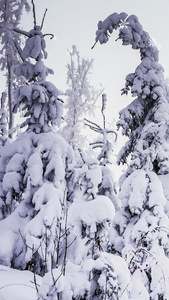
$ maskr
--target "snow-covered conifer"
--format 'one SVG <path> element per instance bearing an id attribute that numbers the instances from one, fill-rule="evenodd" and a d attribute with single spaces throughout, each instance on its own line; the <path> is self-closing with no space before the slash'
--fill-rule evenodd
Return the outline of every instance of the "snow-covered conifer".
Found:
<path id="1" fill-rule="evenodd" d="M 127 75 L 125 87 L 122 91 L 122 94 L 128 94 L 129 89 L 136 99 L 124 109 L 120 111 L 120 119 L 116 125 L 124 130 L 121 132 L 129 138 L 125 145 L 119 153 L 118 162 L 126 163 L 128 155 L 132 155 L 129 167 L 125 173 L 121 178 L 121 184 L 119 197 L 122 203 L 122 208 L 116 214 L 113 223 L 113 227 L 110 237 L 115 253 L 119 253 L 127 261 L 131 275 L 131 281 L 128 288 L 130 299 L 136 299 L 142 294 L 142 299 L 168 299 L 168 281 L 169 275 L 168 270 L 169 258 L 168 260 L 169 246 L 168 234 L 169 230 L 169 221 L 164 208 L 166 201 L 163 189 L 157 174 L 165 174 L 169 172 L 168 157 L 168 119 L 169 114 L 168 97 L 169 97 L 168 88 L 164 79 L 163 69 L 158 60 L 158 50 L 140 24 L 137 17 L 133 15 L 128 17 L 125 13 L 120 14 L 114 13 L 102 22 L 99 22 L 96 34 L 96 42 L 106 43 L 109 37 L 108 30 L 110 34 L 115 29 L 119 29 L 119 34 L 118 39 L 122 40 L 123 45 L 131 45 L 133 49 L 140 49 L 141 62 L 134 73 Z"/>
<path id="2" fill-rule="evenodd" d="M 163 67 L 160 65 L 158 57 L 159 52 L 157 48 L 153 43 L 148 33 L 144 31 L 137 17 L 133 15 L 129 16 L 124 13 L 120 14 L 114 13 L 102 22 L 100 21 L 98 25 L 98 30 L 96 33 L 96 42 L 105 43 L 107 42 L 109 37 L 108 32 L 112 33 L 114 29 L 119 29 L 119 34 L 118 39 L 122 40 L 123 45 L 131 45 L 133 49 L 139 49 L 140 52 L 141 62 L 136 69 L 134 73 L 127 75 L 125 87 L 122 91 L 122 94 L 128 94 L 129 89 L 133 97 L 137 98 L 119 112 L 120 118 L 117 124 L 117 126 L 122 128 L 122 133 L 127 136 L 129 140 L 119 153 L 118 163 L 127 163 L 127 158 L 131 153 L 131 161 L 129 173 L 134 169 L 147 167 L 158 174 L 165 174 L 169 172 L 168 150 L 169 152 L 168 143 L 169 135 L 168 137 L 169 104 L 168 106 L 169 92 L 168 87 L 164 78 Z"/>
<path id="3" fill-rule="evenodd" d="M 29 130 L 33 131 L 37 133 L 44 132 L 51 130 L 51 126 L 56 127 L 54 126 L 59 125 L 61 119 L 63 106 L 62 101 L 58 98 L 59 92 L 57 89 L 52 83 L 45 80 L 48 73 L 53 73 L 53 70 L 49 69 L 44 65 L 43 58 L 47 58 L 47 54 L 45 48 L 46 44 L 45 41 L 44 36 L 41 31 L 41 26 L 36 25 L 34 29 L 27 33 L 28 37 L 25 47 L 21 53 L 21 55 L 24 60 L 16 69 L 16 74 L 19 76 L 23 76 L 27 79 L 30 84 L 21 86 L 15 91 L 14 98 L 15 98 L 14 105 L 14 111 L 16 112 L 19 107 L 24 111 L 24 117 L 26 117 L 26 121 L 20 126 L 22 127 L 27 125 Z M 29 57 L 36 61 L 33 63 L 29 61 Z"/>
<path id="4" fill-rule="evenodd" d="M 62 108 L 62 103 L 58 98 L 59 92 L 53 84 L 45 80 L 48 70 L 44 65 L 42 60 L 44 56 L 46 57 L 44 37 L 41 31 L 41 27 L 36 25 L 34 29 L 29 32 L 26 44 L 21 54 L 24 59 L 25 73 L 22 73 L 23 67 L 23 62 L 17 69 L 17 74 L 25 77 L 31 83 L 18 87 L 15 93 L 15 112 L 21 107 L 25 114 L 26 120 L 23 124 L 26 128 L 26 132 L 22 133 L 11 145 L 6 145 L 2 147 L 1 156 L 1 175 L 0 179 L 2 188 L 0 205 L 1 209 L 1 218 L 5 218 L 0 222 L 1 237 L 9 233 L 10 240 L 6 239 L 6 243 L 9 243 L 7 252 L 2 246 L 0 253 L 0 260 L 2 264 L 10 265 L 14 267 L 23 269 L 28 268 L 36 273 L 43 275 L 59 263 L 60 251 L 64 248 L 66 231 L 65 226 L 67 215 L 66 209 L 67 187 L 67 179 L 72 171 L 74 160 L 73 150 L 71 148 L 62 137 L 54 132 L 54 128 L 61 118 Z M 27 61 L 30 56 L 36 63 Z M 27 72 L 31 64 L 31 73 Z"/>

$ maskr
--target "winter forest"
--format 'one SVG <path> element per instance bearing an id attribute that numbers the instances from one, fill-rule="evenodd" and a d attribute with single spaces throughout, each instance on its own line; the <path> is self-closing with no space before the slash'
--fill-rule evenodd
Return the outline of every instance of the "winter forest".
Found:
<path id="1" fill-rule="evenodd" d="M 32 0 L 0 0 L 0 72 L 5 72 L 6 90 L 1 90 L 0 111 L 0 300 L 135 300 L 169 300 L 169 189 L 168 185 L 169 175 L 169 86 L 164 75 L 164 70 L 159 60 L 159 50 L 136 15 L 130 15 L 126 12 L 110 12 L 106 19 L 99 21 L 93 34 L 95 41 L 93 45 L 88 45 L 93 49 L 109 42 L 115 31 L 117 35 L 116 42 L 139 53 L 139 63 L 125 78 L 125 84 L 121 91 L 121 95 L 128 95 L 131 100 L 128 105 L 119 111 L 119 118 L 114 126 L 108 126 L 106 111 L 109 99 L 104 88 L 95 88 L 90 80 L 94 60 L 85 59 L 78 50 L 78 46 L 72 45 L 68 51 L 67 78 L 67 87 L 65 91 L 48 79 L 56 71 L 46 66 L 47 53 L 46 46 L 54 38 L 53 33 L 45 31 L 45 23 L 48 17 L 46 9 L 41 20 L 37 18 L 38 3 Z M 33 16 L 32 28 L 25 30 L 21 25 L 24 12 Z M 124 136 L 124 142 L 117 156 L 114 149 L 119 136 Z M 98 100 L 101 101 L 100 117 L 101 125 L 94 118 Z M 123 166 L 119 181 L 115 180 L 114 171 L 117 165 Z"/>

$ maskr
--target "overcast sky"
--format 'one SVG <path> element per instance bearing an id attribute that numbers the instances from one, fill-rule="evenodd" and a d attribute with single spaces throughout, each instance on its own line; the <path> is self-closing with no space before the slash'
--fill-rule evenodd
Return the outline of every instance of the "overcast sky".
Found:
<path id="1" fill-rule="evenodd" d="M 130 46 L 122 46 L 120 41 L 115 42 L 118 32 L 113 33 L 108 43 L 104 45 L 97 44 L 95 48 L 91 51 L 91 47 L 94 43 L 98 20 L 103 20 L 109 15 L 115 12 L 119 13 L 123 11 L 129 15 L 134 14 L 138 16 L 139 20 L 143 27 L 155 41 L 158 44 L 160 52 L 160 62 L 163 66 L 165 70 L 165 76 L 169 77 L 169 9 L 169 0 L 34 0 L 36 6 L 37 16 L 37 22 L 41 23 L 42 17 L 46 7 L 48 9 L 43 30 L 46 33 L 52 33 L 57 37 L 53 40 L 47 39 L 48 60 L 47 65 L 55 70 L 55 74 L 51 79 L 59 89 L 64 89 L 66 81 L 66 65 L 69 61 L 69 56 L 67 51 L 72 45 L 76 45 L 82 58 L 94 59 L 93 72 L 91 79 L 91 83 L 97 88 L 101 82 L 107 94 L 110 106 L 109 113 L 118 117 L 117 112 L 129 102 L 130 98 L 126 99 L 126 96 L 121 97 L 120 92 L 124 85 L 125 76 L 129 73 L 133 72 L 139 63 L 139 51 L 132 50 Z M 32 16 L 30 13 L 26 19 L 24 19 L 24 28 L 33 26 Z"/>

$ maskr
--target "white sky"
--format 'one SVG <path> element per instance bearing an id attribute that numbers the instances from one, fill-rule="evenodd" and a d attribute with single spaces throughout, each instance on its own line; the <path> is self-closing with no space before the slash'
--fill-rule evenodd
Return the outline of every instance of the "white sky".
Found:
<path id="1" fill-rule="evenodd" d="M 115 12 L 119 13 L 123 11 L 129 15 L 136 14 L 145 31 L 149 33 L 150 37 L 156 40 L 160 48 L 160 62 L 163 66 L 165 70 L 165 76 L 169 77 L 169 9 L 169 0 L 34 0 L 37 12 L 37 20 L 40 24 L 46 7 L 48 9 L 43 30 L 44 33 L 52 33 L 58 38 L 54 40 L 47 39 L 48 60 L 47 65 L 55 70 L 55 75 L 49 79 L 60 89 L 64 89 L 66 81 L 66 65 L 69 61 L 69 56 L 67 51 L 72 45 L 76 45 L 81 57 L 94 59 L 93 72 L 91 78 L 91 83 L 97 88 L 100 82 L 105 88 L 105 92 L 108 97 L 108 101 L 109 105 L 108 110 L 110 116 L 117 118 L 119 110 L 124 107 L 130 99 L 130 95 L 126 103 L 126 96 L 121 97 L 120 91 L 124 84 L 126 75 L 134 71 L 139 62 L 139 51 L 132 50 L 130 46 L 122 46 L 120 41 L 115 42 L 118 32 L 113 33 L 108 43 L 104 45 L 97 44 L 95 48 L 91 51 L 91 47 L 94 43 L 98 20 L 103 20 L 109 15 Z M 28 29 L 33 26 L 32 16 L 30 13 L 25 21 L 24 27 Z"/>

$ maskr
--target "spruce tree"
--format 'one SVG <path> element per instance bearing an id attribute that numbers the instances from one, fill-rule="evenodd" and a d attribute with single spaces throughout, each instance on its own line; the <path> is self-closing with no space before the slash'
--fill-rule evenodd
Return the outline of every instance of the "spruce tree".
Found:
<path id="1" fill-rule="evenodd" d="M 119 114 L 120 116 L 117 124 L 118 128 L 122 128 L 122 134 L 126 136 L 128 140 L 120 152 L 118 159 L 118 163 L 126 163 L 131 153 L 131 161 L 128 173 L 137 168 L 147 168 L 158 174 L 164 174 L 168 173 L 168 122 L 169 108 L 168 104 L 169 94 L 168 87 L 164 78 L 164 70 L 159 61 L 159 52 L 157 48 L 153 43 L 148 33 L 144 31 L 137 17 L 133 15 L 129 16 L 124 13 L 119 14 L 114 13 L 102 22 L 101 20 L 98 24 L 98 30 L 96 33 L 96 42 L 105 43 L 108 41 L 110 33 L 119 28 L 119 34 L 117 39 L 121 39 L 123 45 L 131 45 L 133 49 L 140 51 L 141 62 L 137 67 L 134 73 L 127 75 L 125 86 L 122 90 L 122 94 L 127 94 L 130 90 L 133 97 L 137 97 L 127 107 L 121 110 Z"/>
<path id="2" fill-rule="evenodd" d="M 168 294 L 168 265 L 169 261 L 168 257 L 169 245 L 168 237 L 169 227 L 169 220 L 164 211 L 166 201 L 162 187 L 157 174 L 168 174 L 168 128 L 169 113 L 168 98 L 168 88 L 163 76 L 163 69 L 158 60 L 158 50 L 150 38 L 147 32 L 144 31 L 136 16 L 132 15 L 128 17 L 125 13 L 120 14 L 114 13 L 105 20 L 98 23 L 98 30 L 96 33 L 96 42 L 105 43 L 109 40 L 108 30 L 110 34 L 115 29 L 119 29 L 118 39 L 122 40 L 123 45 L 131 45 L 133 49 L 139 49 L 140 53 L 141 62 L 134 73 L 127 75 L 125 87 L 122 91 L 122 94 L 128 94 L 129 89 L 133 97 L 137 97 L 127 107 L 120 111 L 117 126 L 122 128 L 122 133 L 128 137 L 128 141 L 119 153 L 118 163 L 126 163 L 130 155 L 129 167 L 121 179 L 119 196 L 122 202 L 122 207 L 116 214 L 111 235 L 112 243 L 115 252 L 126 259 L 131 275 L 131 284 L 128 289 L 129 295 L 132 299 L 139 297 L 141 288 L 142 294 L 145 286 L 149 297 L 145 296 L 143 298 L 154 300 L 159 299 L 169 299 Z M 136 290 L 135 285 L 140 288 Z"/>

